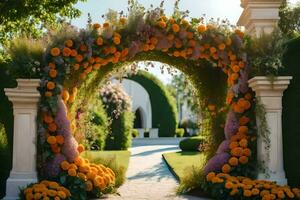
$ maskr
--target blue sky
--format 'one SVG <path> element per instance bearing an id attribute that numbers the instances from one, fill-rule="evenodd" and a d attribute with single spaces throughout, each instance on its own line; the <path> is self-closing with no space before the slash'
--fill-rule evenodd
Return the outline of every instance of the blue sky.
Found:
<path id="1" fill-rule="evenodd" d="M 243 9 L 240 6 L 240 0 L 181 0 L 179 6 L 181 10 L 190 10 L 190 16 L 193 17 L 198 18 L 205 14 L 207 18 L 213 17 L 214 18 L 228 19 L 232 24 L 236 24 L 237 21 Z M 127 11 L 127 0 L 88 0 L 85 2 L 80 2 L 75 6 L 82 11 L 82 16 L 74 20 L 70 23 L 80 28 L 85 28 L 87 23 L 88 13 L 90 13 L 92 17 L 93 22 L 103 22 L 101 15 L 105 14 L 110 8 L 117 11 Z M 150 71 L 155 74 L 159 78 L 166 83 L 170 81 L 171 77 L 165 73 L 162 75 L 160 72 L 159 65 Z M 144 5 L 145 8 L 149 8 L 152 3 L 154 7 L 159 6 L 161 0 L 137 0 L 140 4 Z M 171 14 L 173 10 L 175 0 L 165 0 L 165 11 L 167 15 Z M 298 0 L 289 0 L 293 3 L 300 1 Z"/>

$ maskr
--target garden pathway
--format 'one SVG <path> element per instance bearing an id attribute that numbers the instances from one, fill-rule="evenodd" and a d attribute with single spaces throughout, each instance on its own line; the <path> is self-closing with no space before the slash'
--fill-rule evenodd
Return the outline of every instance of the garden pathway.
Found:
<path id="1" fill-rule="evenodd" d="M 153 140 L 143 141 L 142 139 L 133 142 L 133 146 L 130 150 L 131 152 L 131 156 L 129 166 L 127 173 L 127 180 L 124 185 L 119 188 L 119 192 L 120 196 L 108 196 L 107 199 L 112 200 L 181 200 L 205 200 L 203 199 L 190 196 L 176 196 L 176 187 L 178 186 L 178 182 L 171 173 L 162 158 L 162 153 L 170 152 L 179 151 L 178 146 L 179 139 L 173 138 L 172 140 L 168 139 L 157 141 Z"/>

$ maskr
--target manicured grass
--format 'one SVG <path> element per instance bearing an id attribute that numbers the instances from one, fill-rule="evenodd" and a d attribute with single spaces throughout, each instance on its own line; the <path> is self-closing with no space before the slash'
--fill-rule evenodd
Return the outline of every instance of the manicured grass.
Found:
<path id="1" fill-rule="evenodd" d="M 131 153 L 128 151 L 86 151 L 81 155 L 84 157 L 90 160 L 91 162 L 104 165 L 111 168 L 115 173 L 116 175 L 116 180 L 115 185 L 117 189 L 119 187 L 125 182 L 126 178 L 126 172 L 128 168 L 129 160 Z"/>
<path id="2" fill-rule="evenodd" d="M 127 170 L 131 153 L 128 151 L 86 151 L 81 155 L 86 158 L 87 158 L 92 162 L 96 162 L 100 160 L 115 160 L 116 164 L 120 166 L 122 166 Z"/>
<path id="3" fill-rule="evenodd" d="M 180 151 L 182 152 L 167 153 L 163 154 L 163 157 L 168 165 L 173 174 L 180 180 L 182 180 L 186 175 L 189 170 L 194 167 L 197 168 L 201 168 L 204 166 L 205 162 L 205 154 L 200 152 L 196 152 Z"/>

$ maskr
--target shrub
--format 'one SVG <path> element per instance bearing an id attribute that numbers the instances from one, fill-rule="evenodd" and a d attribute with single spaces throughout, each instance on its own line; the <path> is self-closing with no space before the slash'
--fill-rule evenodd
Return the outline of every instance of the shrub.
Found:
<path id="1" fill-rule="evenodd" d="M 193 137 L 187 138 L 181 141 L 180 140 L 179 146 L 182 151 L 198 151 L 200 144 L 202 144 L 204 141 L 204 139 L 197 136 L 198 137 Z"/>
<path id="2" fill-rule="evenodd" d="M 197 167 L 193 166 L 191 167 L 186 169 L 186 175 L 180 180 L 180 184 L 178 188 L 177 189 L 177 193 L 179 194 L 183 194 L 188 192 L 194 189 L 202 187 L 201 186 L 201 185 L 205 180 L 205 176 L 203 172 L 203 167 Z"/>
<path id="3" fill-rule="evenodd" d="M 129 76 L 128 79 L 135 81 L 141 85 L 146 89 L 149 94 L 152 107 L 152 127 L 159 128 L 159 134 L 158 132 L 159 137 L 174 137 L 177 125 L 178 125 L 176 101 L 165 86 L 164 86 L 162 82 L 153 75 L 145 71 L 139 70 L 137 74 Z"/>
<path id="4" fill-rule="evenodd" d="M 132 129 L 132 138 L 136 138 L 140 135 L 139 134 L 138 130 L 134 129 Z"/>
<path id="5" fill-rule="evenodd" d="M 186 131 L 182 128 L 177 128 L 176 131 L 176 137 L 183 137 L 185 132 Z"/>

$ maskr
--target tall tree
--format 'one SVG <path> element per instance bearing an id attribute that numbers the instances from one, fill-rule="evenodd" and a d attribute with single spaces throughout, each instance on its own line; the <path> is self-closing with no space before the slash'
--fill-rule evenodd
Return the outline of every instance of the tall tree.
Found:
<path id="1" fill-rule="evenodd" d="M 293 37 L 295 33 L 300 33 L 300 2 L 298 3 L 294 6 L 290 6 L 287 1 L 288 0 L 284 0 L 280 8 L 279 16 L 280 14 L 279 26 L 280 30 L 285 34 L 291 37 Z"/>

